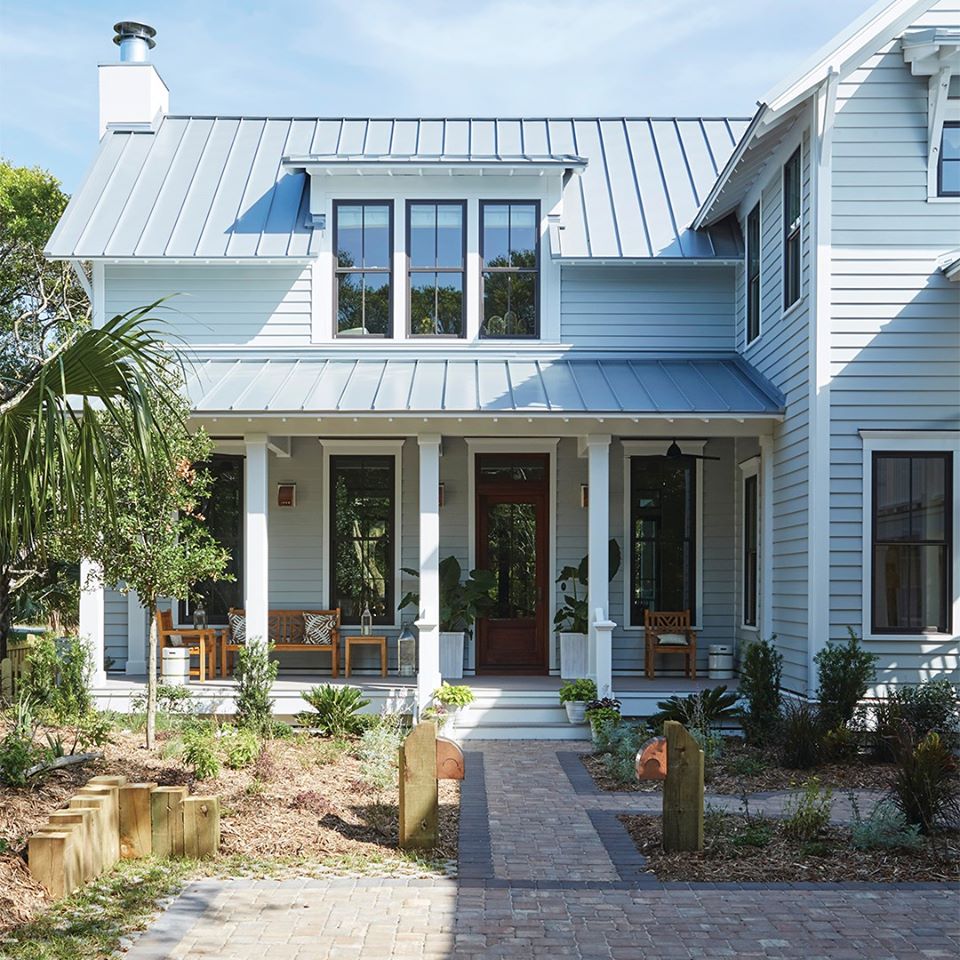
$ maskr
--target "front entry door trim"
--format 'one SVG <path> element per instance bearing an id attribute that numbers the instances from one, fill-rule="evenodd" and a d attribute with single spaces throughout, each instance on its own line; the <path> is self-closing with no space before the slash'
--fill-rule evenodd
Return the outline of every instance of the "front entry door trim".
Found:
<path id="1" fill-rule="evenodd" d="M 469 565 L 473 567 L 476 556 L 476 455 L 485 453 L 504 454 L 542 453 L 548 455 L 548 548 L 547 553 L 548 615 L 549 665 L 551 674 L 559 675 L 557 639 L 552 627 L 556 606 L 556 593 L 555 584 L 557 572 L 556 560 L 557 486 L 556 471 L 558 438 L 466 438 L 468 453 L 467 459 L 468 547 Z M 468 669 L 473 672 L 476 668 L 476 637 L 474 632 L 469 640 Z"/>

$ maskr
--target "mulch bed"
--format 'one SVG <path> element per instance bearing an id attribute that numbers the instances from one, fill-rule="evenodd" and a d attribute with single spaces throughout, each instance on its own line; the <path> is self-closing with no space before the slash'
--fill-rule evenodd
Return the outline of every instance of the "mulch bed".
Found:
<path id="1" fill-rule="evenodd" d="M 221 854 L 268 860 L 342 861 L 347 870 L 360 869 L 365 861 L 384 873 L 412 871 L 410 859 L 398 849 L 398 792 L 394 785 L 379 795 L 361 777 L 360 763 L 348 752 L 333 750 L 329 742 L 317 739 L 273 740 L 253 766 L 243 770 L 222 769 L 219 778 L 199 782 L 175 759 L 162 759 L 160 747 L 171 734 L 158 734 L 159 748 L 149 753 L 143 747 L 143 734 L 113 733 L 113 743 L 105 748 L 106 760 L 56 771 L 37 787 L 19 789 L 0 786 L 0 930 L 26 922 L 50 903 L 45 891 L 30 876 L 25 861 L 26 837 L 47 820 L 49 813 L 63 807 L 80 786 L 97 774 L 123 774 L 130 782 L 156 782 L 162 785 L 188 785 L 192 794 L 218 794 L 221 801 Z M 439 844 L 430 859 L 438 861 L 456 859 L 459 818 L 459 783 L 440 780 Z"/>
<path id="2" fill-rule="evenodd" d="M 757 820 L 731 814 L 710 817 L 705 833 L 705 848 L 699 853 L 665 853 L 662 849 L 661 817 L 645 815 L 623 815 L 619 817 L 651 870 L 661 881 L 714 882 L 920 882 L 960 880 L 960 833 L 954 831 L 931 837 L 920 851 L 892 850 L 860 851 L 850 846 L 850 830 L 832 826 L 824 830 L 814 842 L 805 844 L 786 837 L 781 822 L 763 819 L 762 824 L 770 833 L 769 843 L 755 847 L 744 840 L 756 836 Z"/>
<path id="3" fill-rule="evenodd" d="M 764 792 L 790 790 L 816 775 L 824 786 L 832 786 L 836 792 L 854 789 L 885 791 L 891 786 L 894 774 L 893 764 L 875 764 L 856 759 L 840 763 L 828 763 L 809 770 L 792 770 L 780 766 L 776 751 L 749 746 L 740 737 L 725 737 L 721 757 L 706 765 L 705 784 L 708 793 L 735 795 Z M 612 792 L 658 792 L 661 788 L 661 781 L 646 781 L 623 784 L 608 775 L 601 755 L 583 754 L 582 761 L 600 789 Z M 762 765 L 762 769 L 745 773 L 754 764 Z"/>

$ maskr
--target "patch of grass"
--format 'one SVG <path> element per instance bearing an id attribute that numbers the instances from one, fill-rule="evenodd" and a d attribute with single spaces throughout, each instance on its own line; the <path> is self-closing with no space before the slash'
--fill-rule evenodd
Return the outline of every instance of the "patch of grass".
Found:
<path id="1" fill-rule="evenodd" d="M 736 776 L 758 776 L 767 770 L 768 764 L 764 761 L 758 758 L 747 755 L 739 755 L 730 758 L 726 765 L 729 773 Z"/>
<path id="2" fill-rule="evenodd" d="M 92 960 L 110 956 L 118 949 L 121 937 L 134 931 L 143 929 L 154 913 L 160 900 L 175 893 L 195 868 L 192 861 L 150 860 L 120 861 L 115 869 L 59 903 L 30 923 L 12 930 L 0 944 L 0 957 L 15 957 L 19 960 Z"/>
<path id="3" fill-rule="evenodd" d="M 750 822 L 743 831 L 734 836 L 732 842 L 735 847 L 753 847 L 762 848 L 768 846 L 774 836 L 771 827 L 761 822 Z"/>
<path id="4" fill-rule="evenodd" d="M 311 760 L 308 756 L 304 756 L 303 760 L 307 766 L 312 766 L 313 761 L 320 766 L 335 764 L 341 757 L 345 753 L 352 749 L 349 741 L 342 739 L 320 740 L 316 745 L 314 758 Z"/>

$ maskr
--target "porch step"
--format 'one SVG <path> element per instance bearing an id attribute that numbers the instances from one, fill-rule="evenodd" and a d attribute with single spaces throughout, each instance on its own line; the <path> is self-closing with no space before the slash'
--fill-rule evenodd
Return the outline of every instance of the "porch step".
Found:
<path id="1" fill-rule="evenodd" d="M 488 722 L 475 726 L 468 726 L 458 723 L 454 733 L 456 740 L 589 740 L 591 735 L 589 726 L 585 724 L 572 724 L 564 719 L 563 723 L 536 722 L 519 725 L 515 723 L 503 722 Z"/>
<path id="2" fill-rule="evenodd" d="M 511 691 L 509 695 L 483 690 L 468 710 L 457 717 L 456 735 L 458 739 L 549 739 L 568 740 L 590 739 L 589 725 L 584 724 L 573 725 L 568 722 L 565 709 L 559 704 L 555 691 L 538 692 Z"/>

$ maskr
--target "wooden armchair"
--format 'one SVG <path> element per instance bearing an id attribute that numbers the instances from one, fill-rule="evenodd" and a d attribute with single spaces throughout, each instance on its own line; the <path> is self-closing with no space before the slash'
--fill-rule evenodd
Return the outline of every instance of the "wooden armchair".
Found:
<path id="1" fill-rule="evenodd" d="M 685 655 L 686 674 L 691 680 L 696 678 L 696 633 L 691 627 L 691 611 L 652 611 L 648 608 L 644 612 L 645 642 L 645 676 L 652 679 L 655 675 L 655 658 L 658 653 L 673 653 Z"/>
<path id="2" fill-rule="evenodd" d="M 158 637 L 158 647 L 162 659 L 162 650 L 167 646 L 186 646 L 191 656 L 197 656 L 199 661 L 198 668 L 190 668 L 189 676 L 197 676 L 201 684 L 210 676 L 216 676 L 216 631 L 212 629 L 196 630 L 197 629 L 175 627 L 173 623 L 172 611 L 165 610 L 156 612 L 156 618 Z M 179 638 L 179 643 L 174 643 L 173 638 Z"/>

